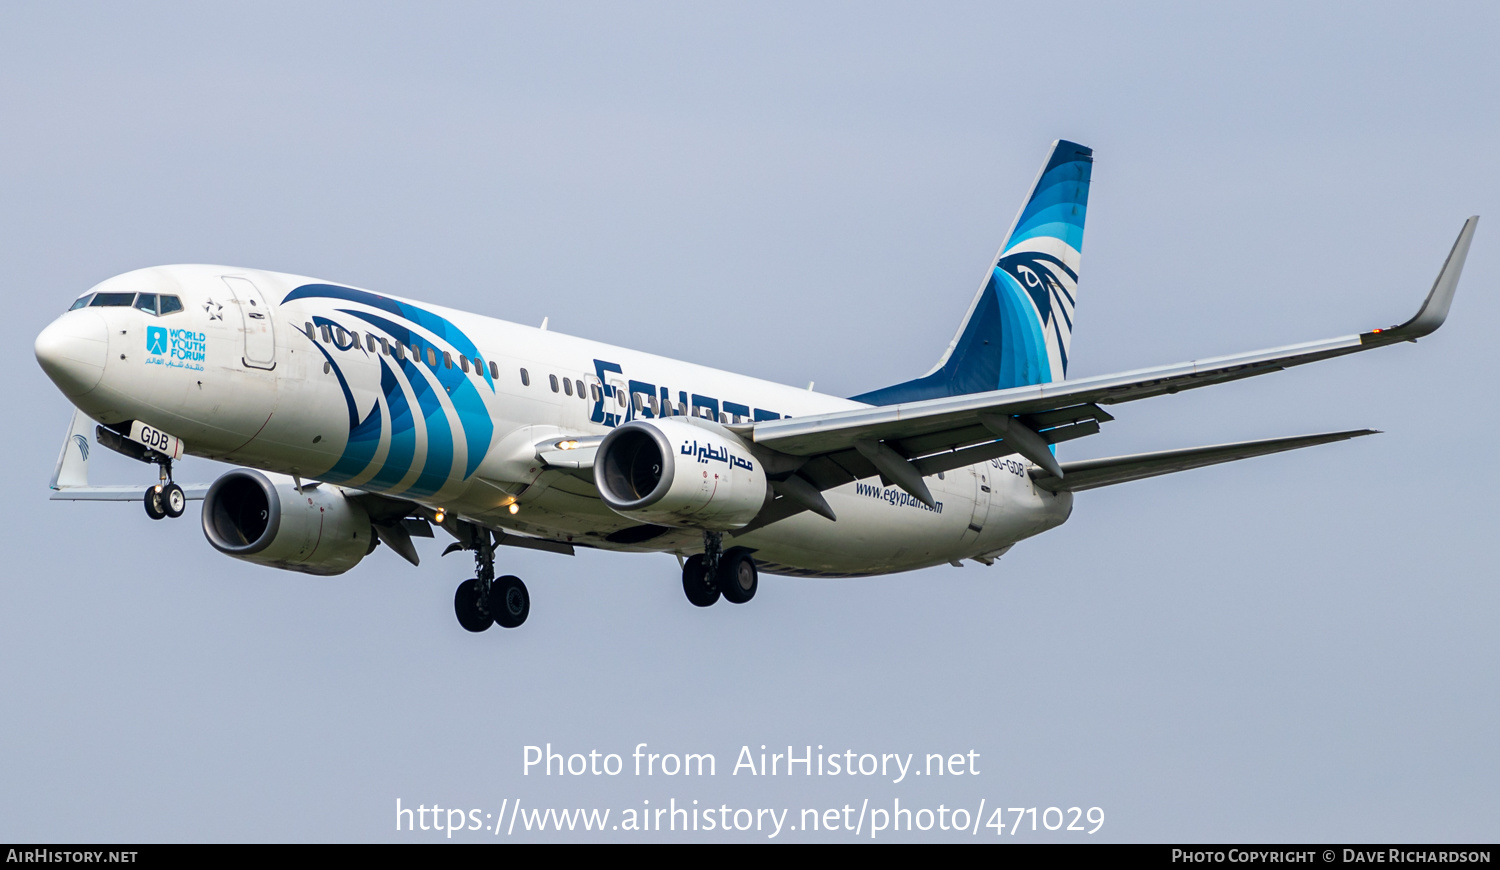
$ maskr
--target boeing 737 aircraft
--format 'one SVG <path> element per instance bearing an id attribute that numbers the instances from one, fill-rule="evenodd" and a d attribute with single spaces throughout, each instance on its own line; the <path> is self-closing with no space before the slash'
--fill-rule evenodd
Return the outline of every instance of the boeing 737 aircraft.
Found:
<path id="1" fill-rule="evenodd" d="M 494 576 L 497 546 L 571 554 L 576 547 L 677 554 L 685 596 L 696 606 L 752 600 L 760 572 L 801 577 L 861 577 L 971 560 L 988 565 L 1016 543 L 1064 523 L 1078 491 L 1373 433 L 1353 430 L 1072 462 L 1055 459 L 1054 445 L 1098 433 L 1111 405 L 1239 379 L 1427 336 L 1445 320 L 1477 224 L 1469 217 L 1418 314 L 1401 325 L 1320 341 L 1087 379 L 1067 380 L 1093 153 L 1073 142 L 1054 145 L 951 341 L 934 368 L 923 377 L 845 399 L 322 280 L 260 270 L 203 265 L 161 266 L 110 277 L 77 299 L 34 342 L 39 365 L 77 408 L 52 483 L 53 499 L 142 500 L 152 519 L 182 516 L 187 499 L 202 498 L 202 528 L 212 547 L 239 560 L 317 575 L 341 574 L 383 545 L 417 565 L 412 538 L 440 528 L 475 558 L 476 575 L 457 586 L 457 620 L 469 631 L 522 625 L 531 607 L 526 585 L 515 576 Z M 89 485 L 86 468 L 92 442 L 159 467 L 159 483 L 146 489 Z M 237 465 L 208 486 L 183 486 L 173 480 L 173 463 L 187 453 Z"/>

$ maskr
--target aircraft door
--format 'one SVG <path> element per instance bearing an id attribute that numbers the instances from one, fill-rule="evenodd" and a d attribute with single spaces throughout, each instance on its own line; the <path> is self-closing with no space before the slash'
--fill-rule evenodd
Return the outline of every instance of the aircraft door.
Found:
<path id="1" fill-rule="evenodd" d="M 971 514 L 968 524 L 961 537 L 961 542 L 968 543 L 978 540 L 988 514 L 991 495 L 991 486 L 988 478 L 991 470 L 988 464 L 977 466 L 969 466 L 968 471 L 972 481 L 974 495 Z"/>
<path id="2" fill-rule="evenodd" d="M 221 276 L 236 300 L 244 330 L 244 345 L 243 362 L 250 367 L 270 370 L 275 368 L 275 350 L 274 319 L 265 299 L 255 284 L 247 278 L 239 277 Z"/>

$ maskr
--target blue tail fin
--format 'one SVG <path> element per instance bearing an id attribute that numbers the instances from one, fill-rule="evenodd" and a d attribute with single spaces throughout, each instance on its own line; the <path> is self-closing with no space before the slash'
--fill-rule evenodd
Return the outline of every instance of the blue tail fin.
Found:
<path id="1" fill-rule="evenodd" d="M 936 367 L 920 378 L 853 397 L 856 401 L 882 405 L 967 394 L 1056 381 L 1066 376 L 1093 156 L 1089 148 L 1064 140 L 1057 140 L 956 335 Z"/>

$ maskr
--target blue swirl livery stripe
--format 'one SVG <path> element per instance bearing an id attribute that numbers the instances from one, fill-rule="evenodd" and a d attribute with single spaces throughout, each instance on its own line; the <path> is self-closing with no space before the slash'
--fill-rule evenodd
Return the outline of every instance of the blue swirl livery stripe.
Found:
<path id="1" fill-rule="evenodd" d="M 347 379 L 337 361 L 319 342 L 313 344 L 324 355 L 336 377 L 346 402 L 350 432 L 344 452 L 324 477 L 331 482 L 345 482 L 356 476 L 367 467 L 377 450 L 381 439 L 381 421 L 380 408 L 377 402 L 362 421 L 358 418 L 358 409 Z M 313 316 L 315 326 L 337 326 L 334 322 L 322 316 Z"/>
<path id="2" fill-rule="evenodd" d="M 1055 147 L 1047 163 L 1003 248 L 1008 251 L 1022 241 L 1041 236 L 1060 239 L 1075 251 L 1081 253 L 1093 159 L 1091 149 L 1061 139 Z"/>
<path id="3" fill-rule="evenodd" d="M 439 337 L 461 354 L 472 358 L 481 356 L 477 348 L 464 332 L 445 318 L 414 305 L 362 290 L 327 284 L 307 284 L 294 289 L 282 300 L 282 304 L 299 299 L 318 298 L 340 299 L 365 305 L 406 320 Z M 493 393 L 494 385 L 487 371 L 481 373 Z"/>
<path id="4" fill-rule="evenodd" d="M 951 347 L 937 368 L 924 377 L 852 397 L 867 404 L 884 405 L 947 397 L 1051 382 L 1066 377 L 1076 292 L 1093 159 L 1092 149 L 1061 139 L 1054 146 Z"/>
<path id="5" fill-rule="evenodd" d="M 992 280 L 992 287 L 1000 306 L 1000 365 L 996 380 L 1000 387 L 1050 382 L 1051 378 L 1045 342 L 1031 297 L 1009 274 L 997 269 Z"/>
<path id="6" fill-rule="evenodd" d="M 385 459 L 381 466 L 364 485 L 373 490 L 389 490 L 398 484 L 407 474 L 412 467 L 416 449 L 416 428 L 410 404 L 390 363 L 382 357 L 382 392 L 390 417 L 391 432 L 389 445 Z"/>
<path id="7" fill-rule="evenodd" d="M 472 475 L 488 448 L 493 432 L 493 421 L 471 378 L 456 366 L 451 368 L 441 364 L 427 369 L 434 374 L 450 396 L 466 439 L 467 457 L 464 478 Z M 444 432 L 449 432 L 447 417 L 426 379 L 408 360 L 401 363 L 416 394 L 425 419 L 434 420 L 434 407 L 441 424 L 428 424 L 429 464 L 442 459 L 433 454 L 434 425 L 439 425 Z M 401 344 L 422 346 L 427 340 L 413 334 L 403 325 L 370 313 L 351 309 L 340 309 L 341 313 L 349 314 L 385 331 Z M 451 432 L 446 439 L 447 446 L 446 455 L 450 463 L 454 453 Z M 476 356 L 478 352 L 472 351 L 464 355 Z M 423 400 L 430 393 L 430 403 Z"/>
<path id="8" fill-rule="evenodd" d="M 407 359 L 400 364 L 416 397 L 427 435 L 427 448 L 425 462 L 415 482 L 405 492 L 417 496 L 427 496 L 435 493 L 447 482 L 454 458 L 454 440 L 447 415 L 431 384 L 418 369 L 418 365 Z M 471 457 L 472 464 L 477 466 L 478 462 Z"/>
<path id="9" fill-rule="evenodd" d="M 344 452 L 323 477 L 333 482 L 344 482 L 369 474 L 365 487 L 390 492 L 421 463 L 415 480 L 401 492 L 416 497 L 430 496 L 446 485 L 455 471 L 456 439 L 440 394 L 449 394 L 467 450 L 463 478 L 471 477 L 484 457 L 494 433 L 494 423 L 473 378 L 456 365 L 423 366 L 418 359 L 395 361 L 376 354 L 381 367 L 380 392 L 376 404 L 361 420 L 351 388 L 337 358 L 318 342 L 314 342 L 336 375 L 348 409 L 349 436 Z M 477 348 L 465 333 L 447 319 L 419 307 L 363 291 L 334 285 L 314 284 L 295 288 L 282 301 L 323 298 L 354 302 L 391 314 L 396 320 L 354 308 L 340 308 L 337 313 L 358 319 L 386 333 L 395 342 L 425 351 L 429 347 L 475 359 L 481 357 Z M 416 456 L 418 417 L 426 436 L 425 456 Z M 388 449 L 378 468 L 370 469 L 383 440 L 389 438 Z M 482 365 L 477 373 L 493 394 L 495 388 L 489 373 Z M 335 321 L 317 314 L 312 320 L 316 326 L 342 326 Z M 357 336 L 349 349 L 370 355 Z M 399 366 L 406 382 L 396 375 L 393 366 Z M 416 332 L 408 324 L 415 325 L 433 337 Z M 435 389 L 430 378 L 435 378 L 443 390 Z"/>

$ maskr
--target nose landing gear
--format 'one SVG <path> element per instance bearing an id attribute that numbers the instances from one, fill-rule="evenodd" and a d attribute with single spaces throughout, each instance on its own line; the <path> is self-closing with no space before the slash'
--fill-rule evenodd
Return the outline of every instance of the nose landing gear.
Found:
<path id="1" fill-rule="evenodd" d="M 156 463 L 160 471 L 160 483 L 147 489 L 144 494 L 144 504 L 147 515 L 155 521 L 167 517 L 178 518 L 184 513 L 186 505 L 186 496 L 181 487 L 172 481 L 171 459 L 157 453 Z"/>

